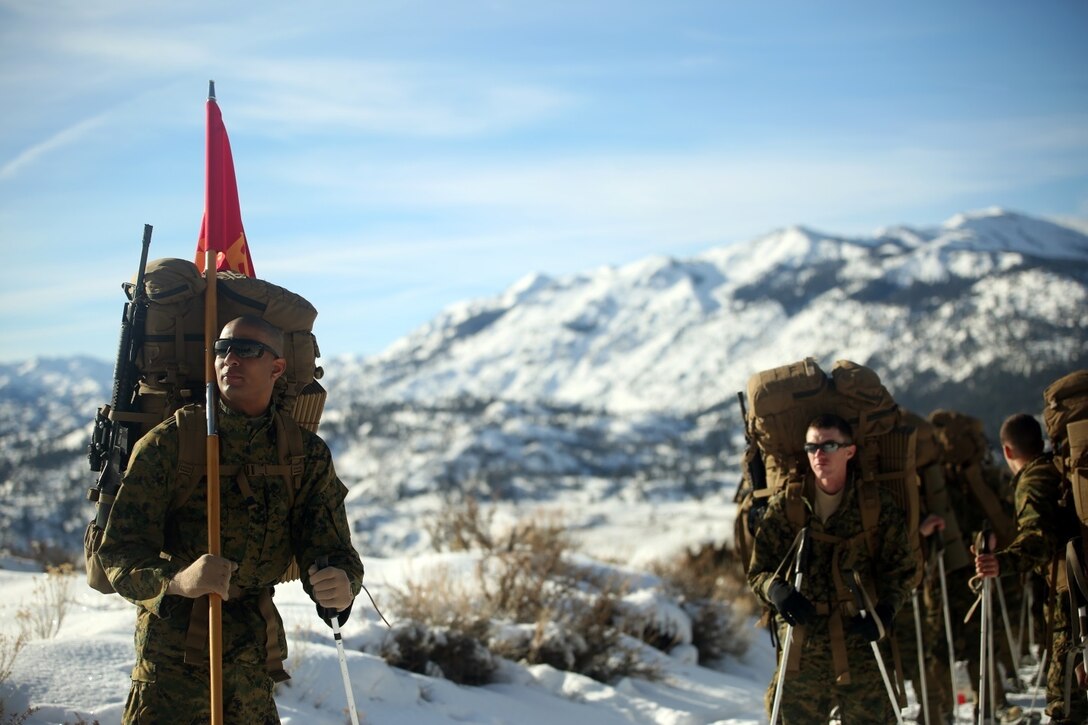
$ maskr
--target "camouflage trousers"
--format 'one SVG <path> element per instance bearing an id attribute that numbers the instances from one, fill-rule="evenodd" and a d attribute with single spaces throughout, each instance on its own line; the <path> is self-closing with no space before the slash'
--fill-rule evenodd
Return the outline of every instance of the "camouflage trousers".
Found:
<path id="1" fill-rule="evenodd" d="M 878 725 L 882 723 L 895 723 L 896 719 L 870 644 L 855 636 L 847 635 L 847 654 L 850 676 L 850 684 L 837 684 L 832 658 L 830 641 L 825 632 L 807 634 L 802 645 L 799 671 L 786 673 L 780 711 L 782 724 L 787 725 L 808 725 L 827 722 L 833 707 L 838 706 L 842 725 Z M 765 705 L 769 716 L 772 710 L 774 696 L 782 666 L 781 660 L 765 696 Z M 786 630 L 783 626 L 779 631 L 780 641 L 785 642 Z M 889 662 L 885 651 L 885 662 Z"/>
<path id="2" fill-rule="evenodd" d="M 1075 678 L 1070 671 L 1075 663 L 1079 660 L 1077 656 L 1079 647 L 1071 638 L 1071 607 L 1067 592 L 1060 592 L 1055 597 L 1054 615 L 1052 625 L 1053 631 L 1050 663 L 1047 668 L 1046 690 L 1047 700 L 1046 712 L 1054 723 L 1082 723 L 1088 721 L 1088 700 L 1084 691 L 1079 689 Z M 1068 672 L 1071 676 L 1070 701 L 1071 705 L 1069 714 L 1065 712 L 1064 697 L 1065 676 Z"/>
<path id="3" fill-rule="evenodd" d="M 132 684 L 123 714 L 122 725 L 157 725 L 163 723 L 182 725 L 202 725 L 210 721 L 209 668 L 181 664 L 164 666 L 140 660 L 132 672 Z M 280 721 L 273 697 L 273 682 L 264 668 L 225 664 L 223 668 L 223 725 L 278 725 Z"/>
<path id="4" fill-rule="evenodd" d="M 937 642 L 944 637 L 943 625 L 939 625 L 939 619 L 931 616 L 929 611 L 935 604 L 926 596 L 919 595 L 908 601 L 895 618 L 893 633 L 896 638 L 905 680 L 911 681 L 916 697 L 921 705 L 923 692 L 922 679 L 924 674 L 926 699 L 931 723 L 942 723 L 953 712 L 950 679 L 947 675 L 941 676 L 941 670 L 935 663 L 933 653 Z M 919 658 L 917 648 L 917 630 L 914 609 L 916 602 L 919 609 L 918 613 L 922 630 L 924 673 L 919 672 Z M 941 606 L 939 594 L 935 606 Z"/>
<path id="5" fill-rule="evenodd" d="M 971 687 L 977 692 L 980 680 L 981 628 L 981 606 L 976 608 L 970 620 L 964 623 L 964 618 L 979 597 L 966 584 L 974 570 L 961 569 L 948 575 L 947 586 L 950 613 L 953 635 L 954 659 L 966 661 Z M 939 628 L 940 636 L 934 641 L 927 668 L 934 675 L 927 683 L 934 683 L 929 692 L 931 698 L 936 697 L 942 712 L 952 712 L 953 706 L 949 657 L 943 619 L 943 607 L 939 582 L 936 577 L 926 588 L 927 614 L 931 619 L 933 628 Z M 994 622 L 992 630 L 995 656 L 1008 672 L 1015 673 L 1004 628 L 997 593 L 993 597 Z M 1006 705 L 1007 701 L 1003 680 L 999 676 L 994 683 L 994 699 L 999 707 Z M 983 704 L 985 714 L 989 716 L 989 701 Z M 1012 588 L 1012 583 L 1006 585 L 1006 591 Z"/>

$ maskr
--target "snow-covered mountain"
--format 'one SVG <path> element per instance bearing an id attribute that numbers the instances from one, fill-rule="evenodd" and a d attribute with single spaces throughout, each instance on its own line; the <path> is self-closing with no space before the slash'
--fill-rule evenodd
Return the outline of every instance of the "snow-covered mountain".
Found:
<path id="1" fill-rule="evenodd" d="M 562 278 L 529 275 L 495 298 L 458 303 L 378 356 L 323 360 L 330 397 L 322 425 L 351 494 L 357 535 L 370 553 L 425 545 L 388 536 L 380 511 L 470 493 L 507 501 L 553 499 L 584 506 L 609 498 L 664 500 L 729 495 L 736 482 L 736 457 L 743 444 L 736 395 L 754 372 L 811 356 L 827 366 L 841 357 L 874 367 L 900 403 L 923 414 L 942 406 L 981 416 L 992 432 L 1010 411 L 1039 411 L 1044 385 L 1072 369 L 1088 367 L 1088 236 L 1061 225 L 997 209 L 956 216 L 932 230 L 892 227 L 867 237 L 841 237 L 793 226 L 748 242 L 721 246 L 686 261 L 659 257 Z M 93 481 L 84 456 L 94 410 L 108 398 L 112 365 L 84 359 L 0 365 L 0 546 L 25 552 L 31 541 L 75 550 L 90 509 L 82 496 Z"/>
<path id="2" fill-rule="evenodd" d="M 463 396 L 586 405 L 617 411 L 695 411 L 732 398 L 754 372 L 811 355 L 824 362 L 845 358 L 875 366 L 893 390 L 927 406 L 940 403 L 957 386 L 972 387 L 1007 376 L 1030 385 L 1088 359 L 1084 314 L 1088 271 L 1088 236 L 1040 219 L 994 209 L 952 218 L 936 229 L 888 228 L 866 238 L 838 237 L 795 226 L 745 243 L 718 247 L 687 261 L 658 257 L 556 280 L 531 274 L 495 298 L 457 304 L 377 357 L 334 361 L 326 366 L 344 399 L 433 401 Z"/>

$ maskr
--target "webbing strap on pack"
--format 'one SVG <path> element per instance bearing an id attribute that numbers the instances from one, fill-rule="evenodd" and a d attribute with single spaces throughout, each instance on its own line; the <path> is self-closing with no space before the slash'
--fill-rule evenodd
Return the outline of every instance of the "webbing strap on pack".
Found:
<path id="1" fill-rule="evenodd" d="M 1016 532 L 1015 524 L 1003 510 L 995 491 L 985 483 L 980 466 L 976 461 L 961 469 L 975 499 L 980 503 L 990 524 L 998 538 L 998 548 L 1003 548 L 1013 541 Z"/>
<path id="2" fill-rule="evenodd" d="M 302 483 L 305 461 L 301 431 L 294 420 L 276 410 L 274 416 L 279 464 L 220 465 L 220 477 L 235 479 L 249 505 L 256 505 L 248 481 L 255 477 L 280 477 L 284 479 L 289 505 L 293 508 L 296 494 Z M 179 451 L 176 479 L 177 490 L 171 505 L 175 510 L 186 502 L 206 475 L 206 420 L 203 408 L 199 406 L 185 406 L 174 412 L 179 434 Z M 266 624 L 267 667 L 270 677 L 277 682 L 289 679 L 281 664 L 286 655 L 278 645 L 278 621 L 272 601 L 272 591 L 270 587 L 259 594 L 258 606 Z M 205 662 L 208 634 L 208 602 L 205 596 L 194 600 L 186 641 L 186 662 Z M 281 577 L 280 583 L 300 578 L 300 567 L 294 558 Z"/>
<path id="3" fill-rule="evenodd" d="M 258 608 L 265 621 L 266 670 L 273 681 L 280 682 L 291 679 L 283 667 L 285 655 L 280 645 L 278 623 L 272 599 L 272 587 L 264 587 L 258 595 Z M 184 661 L 189 664 L 201 664 L 207 662 L 207 657 L 209 630 L 209 596 L 205 595 L 192 600 L 192 607 L 185 642 Z"/>

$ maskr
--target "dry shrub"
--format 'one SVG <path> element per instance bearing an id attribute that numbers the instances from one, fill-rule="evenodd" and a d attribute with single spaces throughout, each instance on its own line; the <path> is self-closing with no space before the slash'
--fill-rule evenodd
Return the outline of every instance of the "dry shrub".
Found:
<path id="1" fill-rule="evenodd" d="M 460 684 L 479 685 L 488 683 L 496 667 L 495 659 L 484 643 L 490 624 L 486 611 L 480 611 L 478 597 L 473 596 L 470 585 L 447 569 L 439 568 L 431 571 L 425 580 L 409 579 L 403 589 L 392 588 L 394 606 L 402 621 L 394 626 L 380 653 L 389 664 L 422 674 L 444 677 Z"/>
<path id="2" fill-rule="evenodd" d="M 15 659 L 27 641 L 27 636 L 25 631 L 21 631 L 16 635 L 11 635 L 0 632 L 0 684 L 6 682 L 13 669 Z"/>
<path id="3" fill-rule="evenodd" d="M 482 685 L 490 683 L 497 664 L 495 657 L 483 642 L 491 624 L 481 619 L 470 622 L 458 621 L 449 626 L 434 626 L 416 621 L 408 621 L 395 625 L 380 654 L 390 665 L 434 677 L 443 677 L 459 684 L 472 685 Z"/>
<path id="4" fill-rule="evenodd" d="M 690 550 L 669 561 L 657 563 L 652 569 L 666 584 L 667 589 L 675 595 L 692 620 L 692 644 L 698 649 L 700 662 L 705 664 L 720 660 L 727 655 L 739 655 L 746 651 L 750 641 L 746 620 L 759 609 L 759 603 L 748 586 L 743 564 L 728 545 L 705 544 L 694 551 Z"/>
<path id="5" fill-rule="evenodd" d="M 50 639 L 56 636 L 62 624 L 72 600 L 71 589 L 74 579 L 74 567 L 69 562 L 56 566 L 47 566 L 44 580 L 36 582 L 33 591 L 33 605 L 21 607 L 15 614 L 21 630 L 30 636 L 42 639 Z"/>
<path id="6" fill-rule="evenodd" d="M 392 646 L 382 655 L 391 664 L 469 684 L 486 684 L 495 669 L 494 654 L 534 664 L 546 663 L 564 670 L 578 672 L 607 683 L 629 675 L 656 677 L 657 669 L 640 661 L 635 648 L 626 645 L 620 613 L 621 588 L 601 582 L 570 564 L 571 542 L 565 525 L 548 517 L 519 522 L 502 532 L 493 531 L 491 515 L 485 516 L 473 498 L 461 505 L 447 507 L 429 530 L 436 548 L 454 550 L 476 549 L 483 553 L 472 581 L 455 580 L 447 570 L 436 570 L 427 581 L 409 580 L 403 589 L 393 589 L 396 611 L 413 623 L 395 629 Z M 533 626 L 535 635 L 512 642 L 495 636 L 493 621 Z"/>
<path id="7" fill-rule="evenodd" d="M 465 551 L 477 549 L 489 550 L 495 547 L 490 533 L 494 513 L 494 509 L 485 516 L 481 513 L 479 503 L 475 497 L 468 496 L 462 505 L 447 504 L 433 521 L 424 526 L 436 551 Z"/>
<path id="8" fill-rule="evenodd" d="M 558 669 L 580 673 L 601 682 L 612 683 L 629 676 L 653 679 L 660 677 L 660 668 L 641 659 L 637 646 L 629 643 L 623 628 L 622 589 L 618 586 L 609 585 L 604 588 L 580 595 L 568 589 L 564 598 L 554 601 L 551 609 L 541 609 L 535 623 L 533 638 L 523 642 L 492 642 L 493 649 L 502 656 L 531 664 L 547 664 Z"/>
<path id="9" fill-rule="evenodd" d="M 4 701 L 0 698 L 0 725 L 22 725 L 37 712 L 38 707 L 32 707 L 18 713 L 7 713 Z"/>

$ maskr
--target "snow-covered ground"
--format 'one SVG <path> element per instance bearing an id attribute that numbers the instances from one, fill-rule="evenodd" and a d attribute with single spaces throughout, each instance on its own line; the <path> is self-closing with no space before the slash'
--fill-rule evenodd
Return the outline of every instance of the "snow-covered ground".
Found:
<path id="1" fill-rule="evenodd" d="M 494 683 L 476 688 L 391 667 L 374 653 L 388 630 L 363 596 L 343 633 L 353 691 L 361 722 L 390 725 L 419 725 L 460 722 L 521 725 L 655 723 L 671 725 L 750 724 L 766 722 L 762 698 L 774 666 L 774 653 L 764 633 L 749 627 L 750 646 L 743 656 L 730 657 L 710 668 L 697 665 L 691 647 L 678 647 L 671 656 L 644 646 L 642 656 L 658 665 L 663 676 L 653 681 L 630 677 L 610 685 L 548 666 L 501 661 Z M 18 652 L 9 679 L 0 689 L 8 716 L 33 708 L 26 725 L 53 723 L 118 723 L 129 686 L 134 608 L 116 595 L 106 597 L 86 587 L 81 576 L 70 577 L 69 604 L 56 636 L 32 639 Z M 731 540 L 733 504 L 713 502 L 633 503 L 600 504 L 572 519 L 572 531 L 584 557 L 636 568 L 701 543 Z M 297 582 L 278 586 L 276 600 L 288 630 L 291 655 L 286 664 L 293 680 L 277 688 L 277 700 L 282 721 L 290 725 L 341 725 L 349 720 L 338 657 L 331 631 L 315 617 L 313 606 Z M 27 625 L 25 617 L 55 611 L 52 583 L 29 562 L 0 558 L 0 634 L 12 635 Z M 473 555 L 430 552 L 373 558 L 363 552 L 368 588 L 388 617 L 397 619 L 389 607 L 391 587 L 399 587 L 432 567 L 471 571 Z M 1034 696 L 1032 690 L 1010 694 L 1010 701 L 1027 709 Z M 419 527 L 418 512 L 406 512 L 399 525 Z M 516 512 L 506 509 L 495 516 L 496 526 Z M 959 714 L 965 723 L 971 717 L 970 705 L 962 706 Z M 524 515 L 554 515 L 554 507 L 546 511 L 522 511 Z M 663 618 L 678 616 L 664 609 L 657 615 Z M 1035 693 L 1035 707 L 1042 708 L 1042 697 Z M 908 715 L 918 712 L 913 699 Z"/>
<path id="2" fill-rule="evenodd" d="M 744 657 L 726 660 L 713 669 L 697 666 L 691 650 L 681 647 L 674 658 L 645 649 L 664 672 L 660 680 L 625 679 L 611 686 L 548 666 L 501 662 L 496 683 L 480 687 L 463 686 L 390 667 L 380 657 L 359 651 L 383 638 L 386 628 L 364 597 L 356 602 L 355 613 L 343 630 L 349 669 L 360 718 L 362 722 L 413 725 L 454 722 L 539 724 L 568 723 L 665 723 L 685 725 L 700 723 L 759 723 L 763 718 L 762 696 L 773 669 L 773 653 L 766 638 L 753 630 L 753 645 Z M 30 640 L 17 655 L 11 676 L 0 692 L 9 715 L 29 707 L 38 708 L 25 723 L 118 723 L 128 689 L 132 650 L 133 607 L 117 596 L 105 596 L 89 589 L 77 575 L 70 587 L 71 602 L 55 638 Z M 666 556 L 687 545 L 729 535 L 732 507 L 678 503 L 673 505 L 600 507 L 574 528 L 583 552 L 609 561 L 653 558 L 651 551 Z M 340 725 L 347 721 L 345 694 L 332 632 L 316 618 L 312 605 L 297 581 L 277 587 L 276 601 L 289 634 L 291 654 L 286 666 L 293 680 L 277 689 L 277 701 L 283 722 L 298 725 Z M 19 630 L 18 614 L 41 604 L 48 579 L 25 562 L 3 560 L 0 571 L 0 632 L 11 635 Z M 389 601 L 389 589 L 433 566 L 465 566 L 465 555 L 432 553 L 374 559 L 363 553 L 368 588 L 380 605 Z M 404 526 L 418 525 L 418 518 L 405 516 Z"/>

